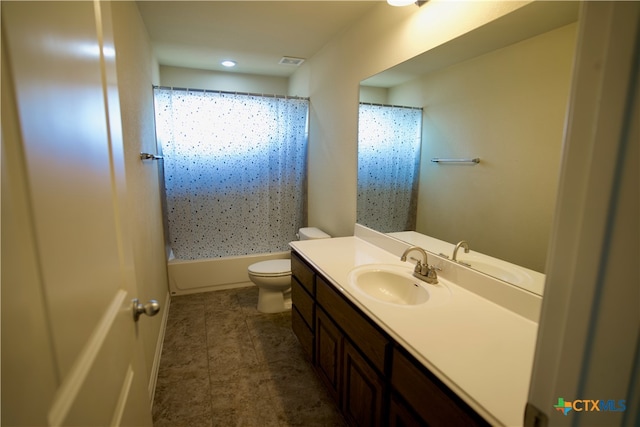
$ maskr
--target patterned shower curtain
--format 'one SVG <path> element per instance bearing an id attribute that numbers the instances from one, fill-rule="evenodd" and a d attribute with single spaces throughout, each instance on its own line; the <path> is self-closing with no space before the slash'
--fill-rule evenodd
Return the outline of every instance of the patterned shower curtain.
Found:
<path id="1" fill-rule="evenodd" d="M 308 100 L 304 99 L 162 88 L 155 88 L 154 92 L 156 115 L 156 133 L 163 150 L 170 241 L 176 258 L 183 259 L 211 258 L 283 251 L 288 249 L 288 243 L 296 238 L 296 231 L 305 224 L 305 194 Z"/>
<path id="2" fill-rule="evenodd" d="M 382 232 L 415 230 L 421 141 L 422 109 L 404 107 L 364 104 L 360 104 L 359 112 L 357 218 L 358 223 Z"/>

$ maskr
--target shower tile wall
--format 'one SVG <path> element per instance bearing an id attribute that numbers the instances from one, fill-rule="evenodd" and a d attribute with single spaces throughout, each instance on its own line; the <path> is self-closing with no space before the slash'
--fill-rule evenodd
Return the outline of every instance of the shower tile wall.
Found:
<path id="1" fill-rule="evenodd" d="M 275 314 L 263 314 L 256 311 L 258 288 L 251 287 L 240 289 L 179 296 L 172 298 L 157 384 L 153 410 L 154 427 L 206 426 L 344 426 L 345 422 L 326 391 L 317 379 L 292 332 L 290 312 Z"/>

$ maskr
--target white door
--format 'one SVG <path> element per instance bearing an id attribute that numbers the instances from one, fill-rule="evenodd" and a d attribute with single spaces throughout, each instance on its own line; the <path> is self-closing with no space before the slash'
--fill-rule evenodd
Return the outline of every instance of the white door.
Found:
<path id="1" fill-rule="evenodd" d="M 135 288 L 133 262 L 124 217 L 124 163 L 109 4 L 97 2 L 2 2 L 2 414 L 2 425 L 70 425 L 93 426 L 120 425 L 151 426 L 150 404 L 142 362 L 132 304 Z"/>

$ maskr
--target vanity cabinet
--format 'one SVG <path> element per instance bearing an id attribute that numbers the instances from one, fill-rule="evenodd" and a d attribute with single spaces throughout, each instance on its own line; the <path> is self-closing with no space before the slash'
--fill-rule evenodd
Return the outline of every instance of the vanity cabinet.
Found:
<path id="1" fill-rule="evenodd" d="M 367 316 L 297 254 L 292 251 L 292 329 L 312 362 L 319 377 L 324 383 L 350 425 L 363 426 L 419 426 L 458 425 L 463 426 L 488 425 L 484 420 L 371 320 Z"/>
<path id="2" fill-rule="evenodd" d="M 363 317 L 361 313 L 343 298 L 321 277 L 317 277 L 316 284 L 318 308 L 316 314 L 316 370 L 340 407 L 344 416 L 352 425 L 363 426 L 384 426 L 384 402 L 388 388 L 383 374 L 387 358 L 386 355 L 392 342 Z"/>
<path id="3" fill-rule="evenodd" d="M 316 308 L 315 303 L 315 274 L 313 270 L 292 251 L 291 258 L 291 264 L 292 276 L 291 283 L 292 305 L 292 328 L 299 341 L 304 352 L 313 363 L 315 360 L 315 312 Z"/>

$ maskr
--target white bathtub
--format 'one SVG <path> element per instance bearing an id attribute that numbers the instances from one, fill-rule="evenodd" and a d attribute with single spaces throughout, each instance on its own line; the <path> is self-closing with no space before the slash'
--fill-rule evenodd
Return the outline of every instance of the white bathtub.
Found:
<path id="1" fill-rule="evenodd" d="M 290 259 L 290 251 L 276 253 L 195 260 L 185 260 L 175 259 L 171 253 L 167 266 L 168 270 L 169 286 L 171 295 L 178 295 L 244 287 L 255 286 L 250 280 L 247 272 L 248 266 L 256 262 L 274 259 Z"/>

